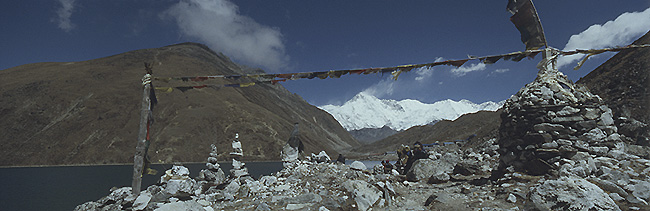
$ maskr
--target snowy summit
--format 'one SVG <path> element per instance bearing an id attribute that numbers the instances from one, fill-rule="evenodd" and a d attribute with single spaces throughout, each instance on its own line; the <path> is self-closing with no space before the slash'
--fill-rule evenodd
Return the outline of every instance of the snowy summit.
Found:
<path id="1" fill-rule="evenodd" d="M 414 126 L 424 125 L 441 120 L 454 120 L 464 114 L 469 113 L 473 113 L 482 110 L 494 111 L 500 108 L 505 101 L 495 102 L 490 101 L 478 104 L 465 100 L 455 101 L 450 99 L 436 102 L 432 104 L 428 104 L 415 100 L 407 99 L 399 101 L 393 100 L 379 99 L 374 96 L 364 92 L 360 92 L 350 100 L 340 106 L 332 105 L 325 105 L 318 107 L 330 113 L 347 131 L 369 128 L 379 128 L 386 126 L 398 131 L 407 129 Z"/>

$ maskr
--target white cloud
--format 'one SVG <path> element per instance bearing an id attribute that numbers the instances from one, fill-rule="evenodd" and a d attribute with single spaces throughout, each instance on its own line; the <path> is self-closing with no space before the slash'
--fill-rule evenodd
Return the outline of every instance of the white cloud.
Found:
<path id="1" fill-rule="evenodd" d="M 510 71 L 510 69 L 497 69 L 493 71 L 496 73 L 504 73 Z"/>
<path id="2" fill-rule="evenodd" d="M 572 35 L 563 50 L 588 49 L 592 49 L 619 46 L 628 45 L 647 32 L 650 28 L 650 7 L 644 11 L 638 12 L 623 13 L 614 20 L 611 20 L 602 25 L 596 24 L 591 26 L 582 32 L 576 35 Z M 577 55 L 565 56 L 558 59 L 558 66 L 560 67 L 577 62 L 583 55 L 579 54 Z"/>
<path id="3" fill-rule="evenodd" d="M 395 90 L 396 86 L 395 87 L 396 81 L 391 79 L 393 78 L 387 78 L 383 80 L 382 80 L 376 84 L 372 85 L 361 92 L 364 92 L 370 95 L 372 95 L 378 98 L 381 98 L 386 97 L 392 95 Z"/>
<path id="4" fill-rule="evenodd" d="M 466 66 L 468 65 L 460 66 L 462 67 L 452 69 L 451 72 L 456 76 L 463 76 L 470 72 L 476 71 L 480 71 L 486 69 L 486 64 L 482 63 L 477 63 Z"/>
<path id="5" fill-rule="evenodd" d="M 434 69 L 433 71 L 433 67 L 420 67 L 422 68 L 418 68 L 415 72 L 418 76 L 415 79 L 415 80 L 420 82 L 424 82 L 424 80 L 429 78 L 432 76 Z M 437 57 L 434 62 L 437 62 L 444 61 L 444 58 L 442 57 Z"/>
<path id="6" fill-rule="evenodd" d="M 429 67 L 421 67 L 423 68 L 419 68 L 414 72 L 419 76 L 416 76 L 415 80 L 421 82 L 422 82 L 426 79 L 430 78 L 432 76 L 433 72 L 433 68 Z"/>
<path id="7" fill-rule="evenodd" d="M 181 0 L 163 14 L 173 17 L 181 31 L 185 35 L 196 38 L 203 42 L 214 50 L 222 52 L 227 55 L 248 65 L 259 66 L 273 70 L 277 70 L 286 67 L 289 59 L 285 52 L 285 48 L 280 30 L 277 28 L 261 25 L 251 18 L 239 14 L 238 6 L 227 0 Z"/>
<path id="8" fill-rule="evenodd" d="M 71 22 L 70 18 L 74 9 L 74 6 L 75 0 L 60 0 L 58 2 L 61 4 L 61 8 L 57 9 L 56 14 L 57 14 L 57 18 L 53 21 L 57 22 L 59 28 L 67 32 L 68 32 L 74 28 L 76 26 Z"/>

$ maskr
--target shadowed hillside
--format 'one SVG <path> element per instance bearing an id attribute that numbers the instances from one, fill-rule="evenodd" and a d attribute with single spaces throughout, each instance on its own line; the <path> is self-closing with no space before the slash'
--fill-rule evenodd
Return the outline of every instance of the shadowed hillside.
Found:
<path id="1" fill-rule="evenodd" d="M 644 48 L 642 49 L 624 50 L 614 56 L 584 77 L 580 79 L 577 83 L 586 85 L 592 93 L 599 95 L 608 105 L 614 112 L 615 117 L 623 117 L 635 119 L 646 124 L 645 127 L 640 127 L 636 124 L 628 122 L 618 123 L 622 133 L 629 137 L 634 137 L 638 139 L 639 144 L 649 145 L 648 138 L 650 138 L 650 129 L 647 125 L 650 124 L 650 49 Z M 650 33 L 648 33 L 637 40 L 632 44 L 650 44 Z M 644 136 L 643 140 L 639 139 L 635 136 Z"/>
<path id="2" fill-rule="evenodd" d="M 471 113 L 463 115 L 454 121 L 444 120 L 432 125 L 416 126 L 368 145 L 365 145 L 354 151 L 357 152 L 368 152 L 372 154 L 381 153 L 389 151 L 394 151 L 402 144 L 412 146 L 417 140 L 425 144 L 429 144 L 438 141 L 455 140 L 459 139 L 464 140 L 476 133 L 476 137 L 472 138 L 469 144 L 471 145 L 475 142 L 480 142 L 496 136 L 496 132 L 501 122 L 500 117 L 501 110 L 495 112 L 489 111 L 480 111 L 475 113 Z"/>
<path id="3" fill-rule="evenodd" d="M 259 73 L 263 71 L 242 67 L 200 44 L 187 43 L 152 49 L 139 50 L 88 61 L 63 63 L 39 63 L 24 65 L 0 71 L 0 135 L 0 166 L 25 165 L 94 164 L 132 162 L 136 144 L 142 94 L 141 79 L 144 74 L 144 62 L 153 62 L 153 72 L 156 77 Z M 157 92 L 158 102 L 153 113 L 155 121 L 152 127 L 152 142 L 148 152 L 153 162 L 201 162 L 208 156 L 210 144 L 216 143 L 221 157 L 225 158 L 227 153 L 231 151 L 230 140 L 239 132 L 246 160 L 277 160 L 282 146 L 287 140 L 295 122 L 300 122 L 301 136 L 307 153 L 325 150 L 332 156 L 359 144 L 329 114 L 307 103 L 299 96 L 291 93 L 280 85 L 262 84 L 244 88 L 222 88 L 217 90 L 208 88 L 183 92 L 176 90 L 170 93 Z M 220 79 L 201 82 L 207 84 L 246 83 L 248 79 L 232 80 Z M 153 81 L 154 86 L 198 85 L 198 83 L 168 83 Z"/>

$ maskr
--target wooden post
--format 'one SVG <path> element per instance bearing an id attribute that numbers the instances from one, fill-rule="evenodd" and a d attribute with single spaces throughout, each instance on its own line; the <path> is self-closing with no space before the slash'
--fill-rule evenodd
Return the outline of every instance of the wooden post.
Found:
<path id="1" fill-rule="evenodd" d="M 141 182 L 144 169 L 144 165 L 148 148 L 149 141 L 147 136 L 150 122 L 151 109 L 151 100 L 150 96 L 151 92 L 151 69 L 149 65 L 145 63 L 145 66 L 147 70 L 147 73 L 143 79 L 143 94 L 141 108 L 141 116 L 138 135 L 138 140 L 134 157 L 134 162 L 132 184 L 132 193 L 136 196 L 140 194 L 141 188 Z"/>
<path id="2" fill-rule="evenodd" d="M 539 62 L 537 66 L 540 70 L 539 69 L 538 75 L 543 74 L 556 74 L 559 72 L 557 66 L 557 59 L 559 54 L 558 50 L 551 47 L 548 47 L 542 51 L 543 59 Z"/>

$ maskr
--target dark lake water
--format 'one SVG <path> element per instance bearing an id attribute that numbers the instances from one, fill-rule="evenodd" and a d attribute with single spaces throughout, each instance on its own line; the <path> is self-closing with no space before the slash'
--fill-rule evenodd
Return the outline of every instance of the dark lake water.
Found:
<path id="1" fill-rule="evenodd" d="M 0 210 L 19 210 L 23 211 L 32 210 L 72 210 L 78 205 L 88 201 L 95 201 L 109 194 L 112 187 L 131 187 L 132 165 L 106 165 L 104 166 L 75 166 L 53 167 L 28 167 L 0 168 Z M 246 166 L 253 177 L 257 179 L 262 175 L 269 175 L 282 169 L 282 162 L 247 162 Z M 142 183 L 143 189 L 157 182 L 164 171 L 172 167 L 172 164 L 156 164 L 151 167 L 159 171 L 157 175 L 144 175 Z M 190 177 L 195 178 L 201 169 L 205 169 L 205 163 L 184 164 L 190 171 Z M 220 163 L 222 170 L 227 174 L 232 167 L 230 163 Z"/>

